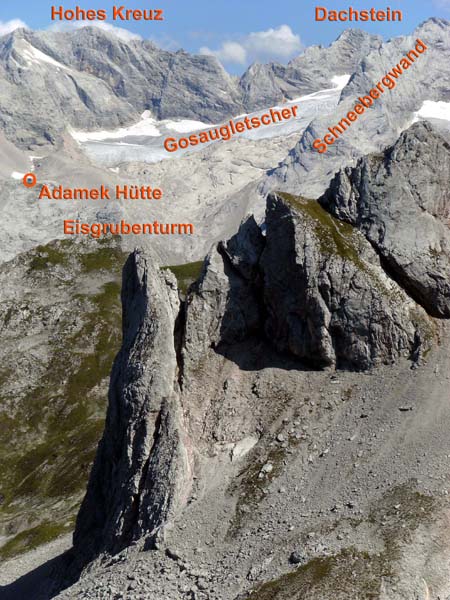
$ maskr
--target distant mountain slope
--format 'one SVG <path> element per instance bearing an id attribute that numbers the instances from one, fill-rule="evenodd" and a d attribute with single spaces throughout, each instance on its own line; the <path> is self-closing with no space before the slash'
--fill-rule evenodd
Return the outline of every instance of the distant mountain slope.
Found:
<path id="1" fill-rule="evenodd" d="M 443 19 L 431 18 L 416 28 L 412 35 L 393 38 L 368 54 L 360 63 L 342 92 L 340 102 L 333 112 L 319 116 L 311 122 L 287 157 L 270 175 L 263 190 L 281 189 L 296 191 L 311 197 L 317 197 L 324 192 L 331 176 L 343 166 L 366 154 L 379 151 L 395 142 L 401 132 L 409 127 L 415 119 L 415 112 L 419 110 L 425 100 L 449 102 L 450 62 L 450 22 Z M 427 50 L 416 58 L 414 63 L 396 79 L 392 78 L 395 85 L 392 90 L 387 89 L 367 110 L 322 154 L 312 147 L 313 142 L 329 133 L 328 128 L 337 125 L 354 107 L 359 97 L 367 95 L 374 86 L 399 63 L 402 57 L 415 46 L 418 38 L 426 44 Z"/>
<path id="2" fill-rule="evenodd" d="M 178 117 L 198 119 L 214 123 L 229 117 L 327 87 L 332 87 L 331 80 L 334 75 L 354 71 L 363 55 L 380 45 L 380 38 L 359 32 L 346 32 L 329 48 L 313 47 L 286 66 L 278 64 L 254 65 L 238 80 L 227 73 L 214 56 L 193 56 L 183 51 L 171 52 L 159 49 L 150 41 L 124 41 L 109 33 L 94 27 L 87 27 L 70 33 L 18 30 L 0 39 L 0 128 L 10 140 L 26 147 L 58 142 L 67 125 L 80 129 L 113 128 L 138 120 L 141 113 L 149 109 L 157 119 Z"/>
<path id="3" fill-rule="evenodd" d="M 280 97 L 292 99 L 298 96 L 300 90 L 304 93 L 310 93 L 330 87 L 330 75 L 342 75 L 354 72 L 361 60 L 373 50 L 377 50 L 382 44 L 382 38 L 360 30 L 350 29 L 343 32 L 336 41 L 328 47 L 314 46 L 308 47 L 303 54 L 295 58 L 286 66 L 277 63 L 261 64 L 254 64 L 244 73 L 239 84 L 244 96 L 243 101 L 245 106 L 250 109 L 261 108 L 279 101 Z"/>

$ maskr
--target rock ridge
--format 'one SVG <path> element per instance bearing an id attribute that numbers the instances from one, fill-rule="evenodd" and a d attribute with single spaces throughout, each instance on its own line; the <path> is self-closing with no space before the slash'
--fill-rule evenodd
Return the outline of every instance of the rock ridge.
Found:
<path id="1" fill-rule="evenodd" d="M 415 301 L 422 305 L 431 316 L 450 318 L 450 196 L 447 183 L 450 176 L 450 145 L 428 122 L 418 122 L 401 134 L 398 140 L 382 153 L 370 155 L 359 159 L 356 166 L 342 169 L 335 175 L 328 189 L 319 201 L 331 214 L 359 229 L 381 257 L 386 268 Z"/>
<path id="2" fill-rule="evenodd" d="M 185 364 L 191 363 L 193 369 L 211 343 L 217 348 L 236 343 L 254 335 L 264 336 L 280 353 L 290 355 L 316 368 L 338 368 L 366 370 L 382 362 L 394 361 L 400 356 L 417 357 L 428 345 L 432 328 L 422 308 L 411 301 L 400 287 L 386 275 L 375 252 L 359 231 L 328 214 L 317 202 L 282 193 L 268 195 L 265 225 L 266 235 L 262 234 L 253 218 L 249 217 L 230 241 L 217 245 L 207 257 L 203 274 L 188 296 L 186 309 Z"/>
<path id="3" fill-rule="evenodd" d="M 172 52 L 160 49 L 148 40 L 123 40 L 108 32 L 90 26 L 71 32 L 55 32 L 20 29 L 0 38 L 0 126 L 7 138 L 22 147 L 32 148 L 36 146 L 60 143 L 67 126 L 79 129 L 113 129 L 138 121 L 143 111 L 149 111 L 157 119 L 181 118 L 216 123 L 244 112 L 250 112 L 332 86 L 332 78 L 336 73 L 353 72 L 364 53 L 378 46 L 380 42 L 377 36 L 350 33 L 340 38 L 329 48 L 313 47 L 286 66 L 274 63 L 253 66 L 240 78 L 231 77 L 213 55 L 192 55 L 182 51 Z"/>
<path id="4" fill-rule="evenodd" d="M 378 256 L 361 231 L 331 215 L 316 201 L 279 192 L 268 195 L 264 228 L 259 227 L 252 215 L 245 219 L 232 239 L 215 244 L 206 258 L 199 278 L 189 287 L 185 301 L 180 302 L 173 273 L 158 269 L 150 252 L 133 251 L 124 268 L 122 297 L 123 311 L 123 343 L 112 370 L 107 418 L 87 491 L 77 521 L 74 539 L 75 552 L 86 561 L 100 554 L 115 554 L 131 543 L 142 543 L 149 549 L 164 539 L 164 531 L 188 501 L 204 442 L 200 415 L 209 408 L 207 396 L 195 410 L 198 374 L 208 372 L 211 353 L 222 355 L 239 364 L 237 348 L 246 343 L 246 354 L 256 355 L 269 347 L 279 362 L 300 371 L 331 369 L 364 371 L 405 358 L 415 365 L 430 348 L 434 338 L 434 321 L 385 273 Z"/>

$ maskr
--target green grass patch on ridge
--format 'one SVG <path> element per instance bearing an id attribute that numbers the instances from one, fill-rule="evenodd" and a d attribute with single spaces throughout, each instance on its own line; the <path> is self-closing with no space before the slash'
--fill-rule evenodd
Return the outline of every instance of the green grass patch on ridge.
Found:
<path id="1" fill-rule="evenodd" d="M 320 244 L 320 248 L 323 253 L 331 255 L 336 254 L 351 261 L 360 269 L 365 271 L 367 267 L 361 259 L 359 255 L 359 248 L 361 240 L 357 231 L 353 226 L 337 219 L 332 216 L 315 200 L 311 200 L 296 196 L 283 192 L 279 192 L 278 195 L 300 214 L 307 217 L 313 225 L 316 234 Z"/>
<path id="2" fill-rule="evenodd" d="M 165 270 L 170 270 L 176 277 L 178 286 L 182 294 L 186 295 L 187 292 L 190 285 L 197 280 L 201 273 L 203 261 L 197 261 L 195 262 L 187 263 L 183 265 L 165 266 L 161 268 Z"/>

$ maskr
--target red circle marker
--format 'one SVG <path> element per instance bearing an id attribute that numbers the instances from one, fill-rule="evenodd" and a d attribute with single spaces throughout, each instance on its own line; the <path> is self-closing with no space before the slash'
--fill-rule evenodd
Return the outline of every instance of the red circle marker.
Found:
<path id="1" fill-rule="evenodd" d="M 28 173 L 24 175 L 23 180 L 23 185 L 28 188 L 30 188 L 34 187 L 37 183 L 37 178 L 35 174 L 33 173 Z"/>

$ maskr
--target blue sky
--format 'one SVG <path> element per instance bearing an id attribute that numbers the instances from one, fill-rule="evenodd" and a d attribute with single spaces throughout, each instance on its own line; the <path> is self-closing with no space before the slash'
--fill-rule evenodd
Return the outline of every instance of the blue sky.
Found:
<path id="1" fill-rule="evenodd" d="M 361 23 L 359 27 L 387 38 L 412 32 L 418 24 L 431 16 L 450 17 L 450 0 L 435 0 L 431 2 L 404 0 L 375 1 L 371 0 L 335 1 L 286 0 L 279 2 L 263 0 L 122 0 L 127 8 L 164 8 L 165 22 L 114 22 L 110 19 L 108 23 L 120 26 L 144 38 L 152 39 L 160 46 L 173 50 L 183 48 L 190 52 L 215 52 L 229 71 L 240 74 L 250 62 L 273 60 L 285 62 L 301 51 L 302 47 L 314 44 L 329 45 L 346 27 L 358 27 L 357 23 L 344 23 L 316 22 L 314 18 L 314 6 L 321 6 L 335 10 L 346 10 L 350 5 L 359 10 L 373 7 L 382 11 L 388 6 L 403 11 L 403 21 L 399 23 Z M 0 6 L 0 33 L 7 31 L 18 19 L 33 29 L 45 29 L 51 25 L 51 4 L 62 5 L 66 9 L 72 9 L 76 6 L 86 9 L 105 9 L 112 15 L 112 6 L 123 3 L 97 0 L 60 1 L 52 2 L 45 0 L 17 0 L 13 2 L 3 0 Z"/>

